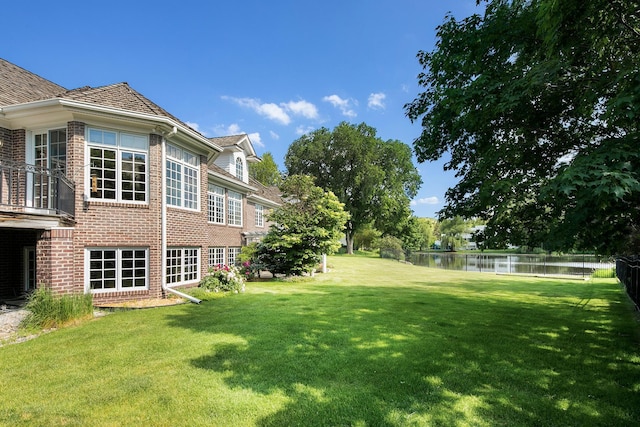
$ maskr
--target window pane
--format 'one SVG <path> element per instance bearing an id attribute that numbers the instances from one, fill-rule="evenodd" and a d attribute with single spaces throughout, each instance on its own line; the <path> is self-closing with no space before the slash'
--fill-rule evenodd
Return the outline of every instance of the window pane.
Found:
<path id="1" fill-rule="evenodd" d="M 90 179 L 89 186 L 91 190 L 91 197 L 96 198 L 111 199 L 115 199 L 116 195 L 115 191 L 105 191 L 106 189 L 113 190 L 116 188 L 116 165 L 114 161 L 106 159 L 115 157 L 115 151 L 108 149 L 92 148 L 90 151 Z"/>
<path id="2" fill-rule="evenodd" d="M 228 191 L 228 225 L 242 225 L 242 194 L 232 191 Z"/>
<path id="3" fill-rule="evenodd" d="M 181 206 L 181 195 L 182 181 L 181 166 L 175 162 L 167 159 L 167 176 L 166 180 L 167 200 L 167 204 L 173 206 Z"/>
<path id="4" fill-rule="evenodd" d="M 90 193 L 92 198 L 114 200 L 147 202 L 146 187 L 147 178 L 146 165 L 147 153 L 134 152 L 117 147 L 113 149 L 94 147 L 89 147 L 91 169 L 90 170 L 91 181 L 88 185 L 91 189 Z M 134 148 L 148 151 L 148 137 L 139 135 L 125 134 L 97 129 L 88 129 L 88 143 L 127 146 Z"/>
<path id="5" fill-rule="evenodd" d="M 116 133 L 114 132 L 107 131 L 95 129 L 89 129 L 89 142 L 114 146 L 116 145 Z"/>
<path id="6" fill-rule="evenodd" d="M 122 133 L 120 136 L 120 146 L 122 147 L 138 149 L 147 151 L 148 147 L 148 140 L 146 136 L 129 134 Z"/>
<path id="7" fill-rule="evenodd" d="M 146 155 L 138 153 L 122 152 L 122 172 L 121 176 L 122 186 L 122 199 L 126 200 L 145 201 L 146 199 L 146 174 L 144 174 L 144 170 L 146 169 Z M 143 173 L 133 173 L 131 171 L 142 169 Z"/>
<path id="8" fill-rule="evenodd" d="M 182 158 L 180 149 L 172 145 L 167 145 L 167 147 L 166 151 L 167 157 L 170 157 L 177 160 L 181 160 Z"/>
<path id="9" fill-rule="evenodd" d="M 186 151 L 183 152 L 184 162 L 187 164 L 193 166 L 198 166 L 197 157 L 194 155 Z"/>

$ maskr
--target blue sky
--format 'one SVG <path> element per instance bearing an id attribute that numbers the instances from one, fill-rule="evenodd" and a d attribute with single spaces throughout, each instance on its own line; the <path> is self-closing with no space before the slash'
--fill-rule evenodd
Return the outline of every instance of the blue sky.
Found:
<path id="1" fill-rule="evenodd" d="M 365 123 L 375 128 L 382 139 L 396 139 L 411 145 L 420 132 L 420 124 L 412 124 L 405 116 L 403 106 L 418 95 L 417 74 L 421 71 L 415 56 L 419 50 L 433 50 L 436 29 L 449 11 L 459 19 L 479 11 L 474 0 L 313 0 L 159 1 L 113 0 L 108 2 L 39 0 L 3 3 L 3 19 L 0 57 L 69 89 L 125 82 L 171 113 L 209 137 L 241 133 L 248 133 L 258 153 L 271 152 L 282 170 L 284 156 L 290 144 L 303 134 L 321 127 L 332 129 L 340 122 Z M 443 171 L 441 162 L 416 164 L 424 182 L 412 206 L 415 215 L 434 217 L 443 206 L 445 190 L 457 182 L 453 173 Z"/>

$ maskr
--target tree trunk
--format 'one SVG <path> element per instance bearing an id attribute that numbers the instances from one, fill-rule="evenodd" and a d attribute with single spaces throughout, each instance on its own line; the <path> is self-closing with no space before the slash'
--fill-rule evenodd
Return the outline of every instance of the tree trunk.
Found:
<path id="1" fill-rule="evenodd" d="M 352 255 L 353 253 L 353 231 L 351 230 L 347 230 L 345 234 L 346 239 L 347 253 L 348 254 Z"/>

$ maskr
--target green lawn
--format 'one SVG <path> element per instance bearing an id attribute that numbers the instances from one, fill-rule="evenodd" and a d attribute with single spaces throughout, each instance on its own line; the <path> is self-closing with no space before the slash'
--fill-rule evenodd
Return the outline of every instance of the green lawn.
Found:
<path id="1" fill-rule="evenodd" d="M 339 256 L 330 258 L 331 273 L 293 282 L 256 282 L 247 284 L 247 292 L 195 304 L 119 312 L 76 326 L 45 334 L 34 340 L 0 348 L 0 425 L 133 426 L 435 426 L 631 426 L 640 421 L 640 330 L 631 306 L 616 281 L 609 279 L 588 281 L 545 279 L 435 270 L 376 258 Z"/>

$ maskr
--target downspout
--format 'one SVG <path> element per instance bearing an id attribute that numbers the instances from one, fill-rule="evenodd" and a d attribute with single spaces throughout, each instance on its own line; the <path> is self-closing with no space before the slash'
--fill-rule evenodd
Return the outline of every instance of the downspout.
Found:
<path id="1" fill-rule="evenodd" d="M 166 221 L 167 223 L 166 212 L 167 207 L 166 202 L 166 138 L 163 136 L 161 146 L 161 167 L 162 171 L 161 180 L 161 286 L 164 291 L 172 293 L 197 304 L 201 304 L 201 300 L 169 287 L 166 282 L 166 262 L 167 242 Z M 177 129 L 175 126 L 172 131 L 166 137 L 172 136 L 177 133 Z"/>

